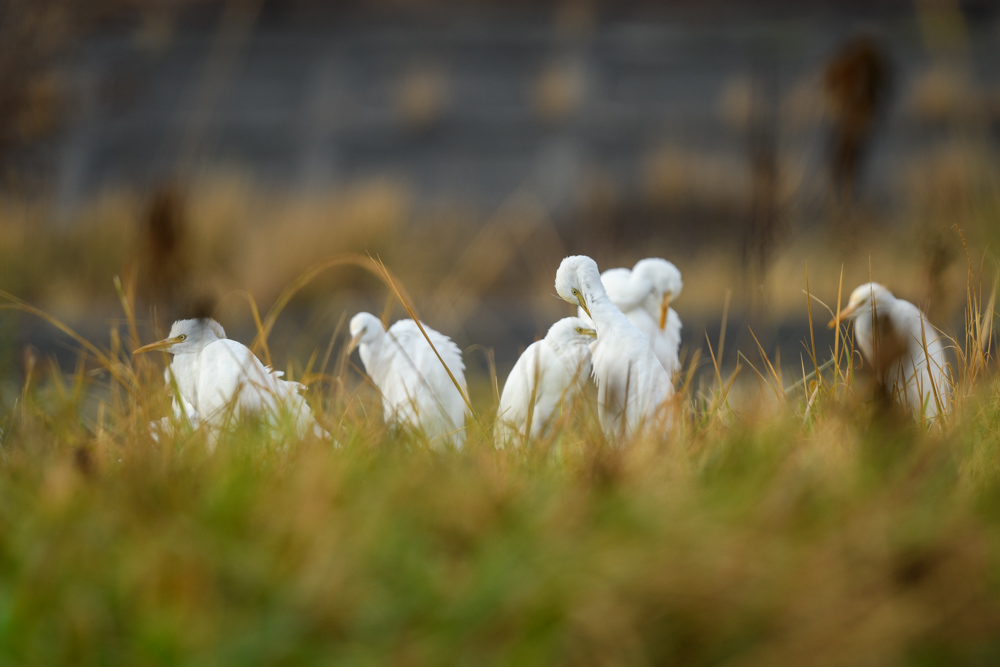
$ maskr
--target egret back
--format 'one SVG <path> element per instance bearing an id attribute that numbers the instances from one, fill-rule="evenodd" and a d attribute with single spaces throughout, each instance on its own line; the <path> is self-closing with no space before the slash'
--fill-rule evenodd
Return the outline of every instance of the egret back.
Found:
<path id="1" fill-rule="evenodd" d="M 858 311 L 854 318 L 855 339 L 865 357 L 872 366 L 880 382 L 902 403 L 916 415 L 934 419 L 938 413 L 938 401 L 946 412 L 950 403 L 950 381 L 948 375 L 944 338 L 915 305 L 907 301 L 888 296 L 880 307 L 876 307 L 874 316 L 870 307 Z"/>
<path id="2" fill-rule="evenodd" d="M 915 305 L 902 299 L 896 299 L 892 307 L 892 320 L 899 329 L 906 345 L 898 363 L 900 367 L 895 373 L 895 377 L 902 378 L 905 383 L 905 401 L 914 413 L 933 420 L 938 414 L 938 402 L 946 412 L 950 402 L 950 382 L 948 377 L 944 338 Z"/>
<path id="3" fill-rule="evenodd" d="M 465 368 L 460 348 L 448 337 L 422 323 L 422 327 L 441 358 L 451 371 L 464 391 L 466 387 L 464 372 Z M 436 365 L 440 367 L 440 362 L 415 323 L 412 319 L 397 321 L 388 331 L 399 340 L 408 339 L 416 341 L 409 346 L 418 351 L 419 359 L 418 365 L 422 367 Z"/>
<path id="4" fill-rule="evenodd" d="M 265 366 L 248 348 L 236 341 L 223 339 L 207 345 L 198 356 L 197 409 L 204 419 L 217 428 L 223 426 L 228 419 L 251 414 L 262 414 L 273 422 L 285 412 L 294 420 L 297 433 L 302 436 L 311 431 L 319 437 L 327 434 L 316 424 L 308 405 L 299 392 L 305 387 L 299 383 L 281 379 L 282 372 L 276 372 Z"/>
<path id="5" fill-rule="evenodd" d="M 464 444 L 464 425 L 467 408 L 463 398 L 414 321 L 408 319 L 398 321 L 389 329 L 370 374 L 382 393 L 386 420 L 406 422 L 422 430 L 431 442 L 445 439 L 460 447 Z M 466 388 L 461 350 L 447 337 L 423 324 L 432 343 L 464 392 Z"/>
<path id="6" fill-rule="evenodd" d="M 644 281 L 637 281 L 631 270 L 626 268 L 617 268 L 604 271 L 601 275 L 601 280 L 608 298 L 624 313 L 640 307 L 642 303 L 652 291 L 652 286 Z"/>

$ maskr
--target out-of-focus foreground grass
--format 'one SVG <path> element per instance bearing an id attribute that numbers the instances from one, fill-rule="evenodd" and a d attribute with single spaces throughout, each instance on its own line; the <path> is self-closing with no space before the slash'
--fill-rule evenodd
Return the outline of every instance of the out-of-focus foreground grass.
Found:
<path id="1" fill-rule="evenodd" d="M 155 443 L 145 424 L 169 410 L 158 365 L 145 359 L 133 368 L 121 344 L 93 352 L 117 381 L 102 379 L 84 365 L 72 376 L 29 377 L 6 423 L 0 475 L 0 663 L 13 665 L 274 664 L 990 664 L 1000 658 L 1000 391 L 989 363 L 990 310 L 975 297 L 969 304 L 978 317 L 956 363 L 956 409 L 943 428 L 925 429 L 869 400 L 863 376 L 828 370 L 753 413 L 734 414 L 726 404 L 727 378 L 709 392 L 683 395 L 676 427 L 664 440 L 614 448 L 602 440 L 590 409 L 572 410 L 553 440 L 523 450 L 496 450 L 488 433 L 495 402 L 480 401 L 465 450 L 437 453 L 382 426 L 377 394 L 351 381 L 343 358 L 311 383 L 309 402 L 343 446 L 269 436 L 249 426 L 223 438 L 212 455 L 198 432 Z M 782 396 L 776 377 L 761 375 L 760 392 Z"/>

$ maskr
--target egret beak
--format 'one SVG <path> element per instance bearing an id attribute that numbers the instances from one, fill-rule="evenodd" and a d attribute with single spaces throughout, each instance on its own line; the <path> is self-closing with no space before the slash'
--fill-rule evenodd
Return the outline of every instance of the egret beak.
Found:
<path id="1" fill-rule="evenodd" d="M 580 330 L 580 334 L 596 339 L 597 335 L 597 330 L 589 328 L 584 328 Z"/>
<path id="2" fill-rule="evenodd" d="M 158 350 L 165 350 L 182 341 L 183 339 L 179 337 L 172 337 L 174 338 L 169 338 L 143 346 L 133 351 L 133 355 Z"/>
<path id="3" fill-rule="evenodd" d="M 351 338 L 348 348 L 348 356 L 357 348 L 364 333 L 364 331 L 362 331 L 357 334 Z"/>
<path id="4" fill-rule="evenodd" d="M 832 329 L 843 321 L 849 317 L 861 307 L 861 302 L 856 304 L 847 306 L 838 313 L 828 324 L 828 328 Z"/>
<path id="5" fill-rule="evenodd" d="M 580 306 L 590 319 L 593 320 L 593 317 L 590 312 L 585 302 L 585 300 L 581 293 L 576 296 Z"/>
<path id="6" fill-rule="evenodd" d="M 671 292 L 666 292 L 663 297 L 660 309 L 660 317 L 659 328 L 661 331 L 665 329 L 670 304 L 671 296 Z"/>

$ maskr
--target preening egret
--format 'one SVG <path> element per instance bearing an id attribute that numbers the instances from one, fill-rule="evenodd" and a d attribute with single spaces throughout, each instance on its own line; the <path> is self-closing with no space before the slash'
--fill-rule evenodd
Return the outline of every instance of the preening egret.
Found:
<path id="1" fill-rule="evenodd" d="M 595 324 L 597 339 L 591 348 L 593 372 L 598 388 L 598 413 L 602 427 L 609 438 L 634 435 L 646 428 L 654 430 L 665 428 L 669 422 L 669 400 L 673 394 L 671 379 L 655 356 L 648 340 L 609 299 L 602 283 L 596 262 L 587 256 L 570 256 L 563 260 L 556 274 L 555 287 L 561 298 L 583 309 Z"/>
<path id="2" fill-rule="evenodd" d="M 578 317 L 566 317 L 553 324 L 544 338 L 531 344 L 519 358 L 506 380 L 500 402 L 496 430 L 496 442 L 502 445 L 507 443 L 520 444 L 528 434 L 531 438 L 537 438 L 551 426 L 557 413 L 562 406 L 571 404 L 591 372 L 590 345 L 598 333 Z"/>
<path id="3" fill-rule="evenodd" d="M 413 319 L 398 320 L 387 332 L 380 319 L 369 313 L 361 312 L 352 318 L 349 328 L 351 338 L 349 353 L 357 346 L 366 371 L 382 394 L 385 422 L 403 424 L 418 430 L 433 444 L 449 443 L 459 449 L 465 442 L 465 420 L 468 410 L 462 394 L 467 392 L 461 351 L 448 337 L 421 323 L 431 342 L 461 388 L 461 394 Z"/>
<path id="4" fill-rule="evenodd" d="M 678 355 L 681 338 L 681 320 L 670 304 L 682 292 L 683 284 L 680 272 L 674 264 L 661 258 L 645 258 L 636 263 L 632 269 L 618 268 L 606 270 L 601 275 L 601 281 L 609 298 L 648 339 L 657 358 L 672 379 L 680 370 Z M 581 307 L 578 314 L 582 318 L 587 318 Z"/>
<path id="5" fill-rule="evenodd" d="M 948 412 L 950 397 L 950 386 L 945 349 L 945 338 L 926 318 L 922 311 L 912 303 L 895 297 L 884 287 L 875 283 L 866 283 L 855 289 L 850 296 L 847 306 L 828 323 L 831 328 L 849 318 L 853 318 L 855 338 L 865 357 L 873 367 L 879 381 L 893 397 L 919 417 L 934 419 L 941 411 Z"/>
<path id="6" fill-rule="evenodd" d="M 175 321 L 166 339 L 135 349 L 134 354 L 164 349 L 174 356 L 165 374 L 169 388 L 173 377 L 179 396 L 175 396 L 173 406 L 176 417 L 185 416 L 195 428 L 204 421 L 215 435 L 233 419 L 252 414 L 260 415 L 276 426 L 285 418 L 291 419 L 300 438 L 310 433 L 317 437 L 330 438 L 314 419 L 308 405 L 300 394 L 303 385 L 281 379 L 283 373 L 266 367 L 247 347 L 236 341 L 227 339 L 221 324 L 208 318 Z"/>

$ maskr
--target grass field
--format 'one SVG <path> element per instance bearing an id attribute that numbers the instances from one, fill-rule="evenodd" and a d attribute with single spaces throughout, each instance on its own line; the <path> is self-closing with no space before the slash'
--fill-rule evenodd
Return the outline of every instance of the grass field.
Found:
<path id="1" fill-rule="evenodd" d="M 628 123 L 629 78 L 586 92 L 602 76 L 601 37 L 589 22 L 628 16 L 595 3 L 558 2 L 565 27 L 526 94 L 536 102 L 525 144 L 539 162 L 496 208 L 484 212 L 471 200 L 432 199 L 391 166 L 456 123 L 468 134 L 456 72 L 475 63 L 408 62 L 398 104 L 405 131 L 372 138 L 390 173 L 359 171 L 335 149 L 336 180 L 312 191 L 256 181 L 221 152 L 236 84 L 253 63 L 240 44 L 281 45 L 250 30 L 261 7 L 283 34 L 287 3 L 229 2 L 203 69 L 195 66 L 175 120 L 165 93 L 147 119 L 129 116 L 148 62 L 159 77 L 165 43 L 103 70 L 62 66 L 90 60 L 74 44 L 95 29 L 99 53 L 118 53 L 117 12 L 141 13 L 140 3 L 0 2 L 13 19 L 0 22 L 0 180 L 0 667 L 287 665 L 702 665 L 935 666 L 1000 664 L 1000 374 L 994 352 L 1000 207 L 996 144 L 1000 99 L 994 75 L 976 68 L 994 40 L 987 3 L 917 2 L 912 22 L 887 24 L 888 76 L 858 125 L 849 111 L 875 84 L 863 74 L 831 99 L 827 64 L 784 61 L 812 33 L 745 2 L 747 19 L 706 64 L 713 73 L 735 56 L 716 101 L 697 101 L 716 83 L 677 59 L 690 93 L 634 150 L 591 123 L 608 112 Z M 677 263 L 686 285 L 675 306 L 685 323 L 675 422 L 663 436 L 616 446 L 602 435 L 592 395 L 564 410 L 552 437 L 519 449 L 495 447 L 492 424 L 512 350 L 572 311 L 552 293 L 560 258 L 591 254 L 604 269 L 659 255 Z M 161 356 L 130 353 L 209 303 L 228 332 L 307 389 L 313 413 L 339 444 L 243 423 L 212 444 L 204 431 L 183 428 L 154 441 L 148 424 L 171 412 Z M 446 452 L 383 425 L 379 395 L 344 351 L 346 319 L 359 310 L 405 318 L 404 302 L 464 348 L 473 412 L 464 449 Z M 820 328 L 855 286 L 873 279 L 921 306 L 952 340 L 952 413 L 930 426 L 884 403 L 845 326 L 835 338 L 819 328 L 791 344 L 774 333 L 788 322 Z M 350 48 L 328 43 L 312 25 L 301 41 L 337 63 L 308 86 L 308 116 L 322 116 L 315 150 L 323 153 L 356 113 L 360 132 L 374 135 L 378 81 L 363 81 L 361 100 L 324 82 L 351 80 Z M 35 147 L 41 163 L 70 156 L 69 175 L 108 161 L 123 175 L 122 185 L 64 200 L 32 177 Z M 271 90 L 251 78 L 252 144 L 280 147 L 282 134 Z M 625 22 L 609 36 L 628 47 L 614 57 L 660 88 L 641 42 L 655 39 Z M 152 2 L 136 40 L 174 40 L 170 4 Z M 857 140 L 856 174 L 837 184 L 836 126 Z M 444 152 L 505 169 L 518 150 L 476 154 L 477 141 Z M 836 33 L 856 10 L 817 3 Z M 532 48 L 500 42 L 496 57 L 530 63 Z M 488 114 L 491 128 L 507 124 L 509 100 Z M 263 58 L 266 82 L 283 74 L 278 59 Z M 611 96 L 585 115 L 573 110 L 594 95 Z M 493 59 L 477 30 L 461 40 Z M 714 33 L 670 27 L 686 43 Z M 595 152 L 572 138 L 597 127 Z M 179 30 L 185 64 L 201 58 Z M 602 154 L 636 172 L 623 182 Z M 159 137 L 154 116 L 171 117 L 169 134 Z M 564 145 L 575 173 L 559 175 Z M 347 2 L 348 29 L 365 31 Z M 485 91 L 502 67 L 474 80 Z M 143 131 L 160 147 L 146 156 Z M 706 3 L 707 16 L 731 3 Z M 741 328 L 725 342 L 726 321 Z"/>
<path id="2" fill-rule="evenodd" d="M 248 424 L 224 437 L 211 455 L 200 431 L 155 443 L 145 424 L 169 411 L 159 359 L 130 360 L 137 335 L 131 326 L 114 330 L 110 344 L 86 345 L 76 372 L 59 372 L 40 361 L 25 368 L 26 381 L 5 419 L 0 475 L 0 665 L 597 664 L 907 664 L 920 665 L 995 664 L 1000 656 L 1000 396 L 991 353 L 993 302 L 971 281 L 967 304 L 967 336 L 956 343 L 954 414 L 940 427 L 926 428 L 874 401 L 864 372 L 849 369 L 850 342 L 837 341 L 840 364 L 779 376 L 766 355 L 744 351 L 748 363 L 732 377 L 717 368 L 714 386 L 680 390 L 681 418 L 664 438 L 617 448 L 605 442 L 588 404 L 569 408 L 554 438 L 522 450 L 495 449 L 490 434 L 495 399 L 479 398 L 465 450 L 441 452 L 382 426 L 380 402 L 341 355 L 324 361 L 323 349 L 299 369 L 318 419 L 344 444 L 291 440 Z M 822 366 L 833 352 L 811 350 L 807 366 Z M 127 284 L 120 293 L 125 322 L 134 307 Z M 5 302 L 26 317 L 30 308 L 8 296 Z M 264 328 L 280 313 L 261 314 Z"/>

